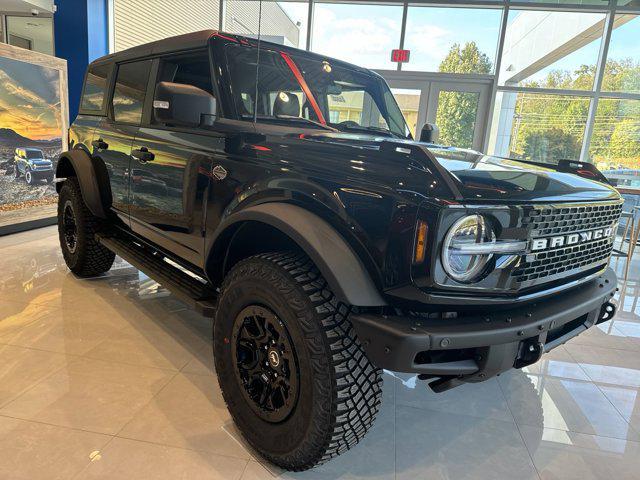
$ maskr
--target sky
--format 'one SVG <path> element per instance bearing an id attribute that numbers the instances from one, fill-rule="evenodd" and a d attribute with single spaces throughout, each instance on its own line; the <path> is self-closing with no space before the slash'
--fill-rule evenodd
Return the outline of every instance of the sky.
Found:
<path id="1" fill-rule="evenodd" d="M 34 65 L 12 59 L 0 58 L 0 128 L 10 128 L 22 135 L 34 140 L 46 140 L 61 137 L 61 123 L 59 89 L 59 71 Z"/>
<path id="2" fill-rule="evenodd" d="M 393 6 L 316 3 L 312 50 L 371 68 L 384 69 L 396 69 L 390 59 L 391 50 L 399 46 L 402 6 Z M 474 41 L 494 64 L 502 13 L 501 9 L 444 8 L 439 7 L 409 7 L 405 47 L 411 50 L 411 61 L 403 66 L 403 70 L 436 71 L 440 63 L 453 44 Z M 634 58 L 640 61 L 640 16 L 614 30 L 610 47 L 610 58 Z M 550 69 L 574 70 L 583 64 L 595 65 L 601 42 L 599 38 L 531 77 L 542 79 Z M 281 6 L 293 20 L 301 22 L 301 49 L 305 44 L 307 13 L 306 3 L 280 2 Z M 527 15 L 527 11 L 512 10 L 508 20 L 509 25 L 520 15 Z M 588 15 L 600 18 L 603 14 L 567 12 L 566 17 Z"/>
<path id="3" fill-rule="evenodd" d="M 402 17 L 402 6 L 338 4 L 315 3 L 312 50 L 367 67 L 381 69 L 395 69 L 396 64 L 390 61 L 391 50 L 399 46 Z M 501 10 L 409 7 L 405 48 L 411 49 L 411 59 L 404 69 L 411 70 L 437 71 L 438 66 L 453 44 L 468 41 L 476 41 L 481 49 L 494 61 L 497 38 L 500 26 Z M 303 20 L 306 29 L 306 5 L 300 3 L 280 2 L 281 6 L 294 21 Z"/>

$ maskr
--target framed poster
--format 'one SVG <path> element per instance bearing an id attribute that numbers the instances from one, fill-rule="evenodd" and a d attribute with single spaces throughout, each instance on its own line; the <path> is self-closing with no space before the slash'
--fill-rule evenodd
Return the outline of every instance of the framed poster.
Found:
<path id="1" fill-rule="evenodd" d="M 54 223 L 56 214 L 57 195 L 53 179 L 58 158 L 61 152 L 67 149 L 68 105 L 66 60 L 0 43 L 0 235 Z"/>

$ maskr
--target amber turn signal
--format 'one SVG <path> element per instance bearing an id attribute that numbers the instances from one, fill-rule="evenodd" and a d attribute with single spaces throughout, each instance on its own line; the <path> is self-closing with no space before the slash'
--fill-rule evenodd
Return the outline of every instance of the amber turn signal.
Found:
<path id="1" fill-rule="evenodd" d="M 426 243 L 427 225 L 425 221 L 419 220 L 417 224 L 416 235 L 415 247 L 414 252 L 414 263 L 418 264 L 423 262 L 425 258 L 426 247 Z"/>

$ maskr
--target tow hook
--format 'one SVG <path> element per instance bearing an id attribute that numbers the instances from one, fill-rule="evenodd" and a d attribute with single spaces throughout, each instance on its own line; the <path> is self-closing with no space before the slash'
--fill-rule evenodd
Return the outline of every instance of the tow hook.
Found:
<path id="1" fill-rule="evenodd" d="M 519 369 L 537 362 L 541 357 L 544 351 L 544 344 L 536 337 L 531 339 L 521 342 L 519 348 L 517 357 L 514 363 L 514 368 Z"/>
<path id="2" fill-rule="evenodd" d="M 606 321 L 607 321 L 613 318 L 616 312 L 617 308 L 616 304 L 612 301 L 608 301 L 602 305 L 596 325 Z"/>

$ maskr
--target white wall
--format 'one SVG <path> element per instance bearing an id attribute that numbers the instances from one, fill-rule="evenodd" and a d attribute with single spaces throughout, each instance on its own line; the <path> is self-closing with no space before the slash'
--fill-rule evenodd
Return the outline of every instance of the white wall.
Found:
<path id="1" fill-rule="evenodd" d="M 207 29 L 219 29 L 219 4 L 217 0 L 113 0 L 114 10 L 114 50 L 118 51 L 145 43 L 181 34 Z M 232 0 L 226 2 L 225 31 L 244 35 L 257 34 L 259 23 L 259 2 L 248 0 Z M 299 38 L 299 29 L 276 2 L 264 1 L 262 5 L 262 20 L 261 33 L 265 35 L 284 37 L 283 43 L 297 47 Z"/>
<path id="2" fill-rule="evenodd" d="M 217 0 L 113 0 L 114 8 L 114 50 L 118 51 L 149 42 L 181 34 L 208 29 L 218 29 L 219 24 L 218 17 L 219 9 Z"/>

